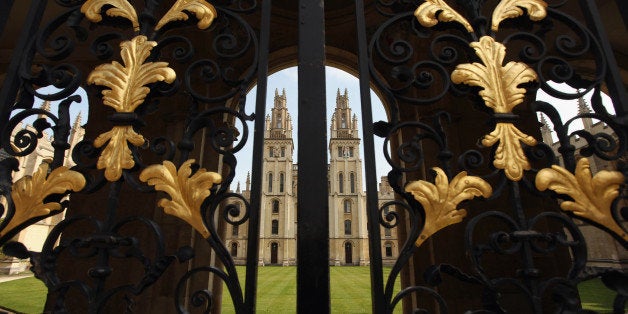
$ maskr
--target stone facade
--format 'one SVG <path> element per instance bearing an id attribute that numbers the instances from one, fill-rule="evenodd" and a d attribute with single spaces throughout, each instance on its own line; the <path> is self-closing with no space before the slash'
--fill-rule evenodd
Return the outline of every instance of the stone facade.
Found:
<path id="1" fill-rule="evenodd" d="M 343 95 L 338 89 L 335 110 L 332 116 L 330 126 L 328 181 L 329 197 L 330 265 L 369 265 L 369 255 L 365 193 L 362 189 L 362 162 L 360 156 L 360 141 L 357 118 L 352 114 L 346 89 Z M 296 265 L 297 203 L 297 184 L 298 166 L 293 160 L 294 147 L 292 121 L 288 110 L 285 89 L 280 93 L 276 89 L 273 107 L 270 114 L 266 117 L 265 130 L 263 170 L 264 176 L 262 189 L 261 208 L 259 265 Z M 238 226 L 228 225 L 226 232 L 226 243 L 237 264 L 245 264 L 246 254 L 246 232 L 249 226 L 245 223 Z M 382 253 L 385 264 L 393 264 L 398 254 L 396 229 L 382 230 Z M 394 199 L 394 194 L 387 181 L 383 177 L 379 190 L 379 205 Z M 250 179 L 247 178 L 245 189 L 241 191 L 239 184 L 236 192 L 248 199 L 250 195 Z M 236 203 L 235 206 L 244 206 Z"/>
<path id="2" fill-rule="evenodd" d="M 628 269 L 628 251 L 610 235 L 599 228 L 581 220 L 572 218 L 581 231 L 589 244 L 599 243 L 604 245 L 588 245 L 587 250 L 587 268 L 616 268 L 625 270 Z M 614 141 L 617 141 L 617 137 L 613 130 L 601 121 L 595 122 L 589 117 L 581 118 L 583 129 L 592 134 L 606 134 L 612 137 Z M 553 140 L 551 133 L 552 132 L 544 116 L 540 116 L 540 121 L 542 124 L 541 129 L 543 141 L 550 146 L 557 157 L 561 165 L 565 165 L 559 151 L 560 143 Z M 612 170 L 617 169 L 615 162 L 604 160 L 596 156 L 587 157 L 590 163 L 590 169 L 593 175 L 603 170 Z M 576 159 L 581 158 L 579 153 L 581 149 L 588 145 L 586 140 L 573 135 L 570 139 L 570 144 L 574 146 L 576 150 Z M 590 109 L 582 97 L 578 99 L 578 115 L 590 113 Z"/>
<path id="3" fill-rule="evenodd" d="M 52 135 L 48 132 L 44 131 L 34 152 L 26 156 L 17 157 L 20 166 L 19 170 L 13 173 L 13 178 L 14 182 L 20 178 L 27 176 L 31 176 L 38 168 L 41 163 L 52 161 L 53 156 Z M 61 214 L 49 217 L 39 221 L 20 232 L 14 239 L 24 244 L 28 250 L 40 252 L 48 233 L 65 217 L 65 212 Z M 81 124 L 82 118 L 80 112 L 74 122 L 69 137 L 70 149 L 66 151 L 66 157 L 63 165 L 71 168 L 74 164 L 71 158 L 70 153 L 77 143 L 79 143 L 83 138 L 85 131 Z M 0 273 L 5 273 L 12 274 L 24 271 L 29 264 L 14 258 L 7 258 L 0 260 Z M 21 122 L 13 131 L 13 138 L 21 130 L 25 129 L 36 133 L 37 132 L 32 125 L 23 125 Z M 42 104 L 41 108 L 50 112 L 50 103 L 46 101 Z M 10 156 L 3 151 L 0 158 L 6 158 Z M 6 206 L 6 202 L 4 198 L 0 198 L 1 205 Z"/>

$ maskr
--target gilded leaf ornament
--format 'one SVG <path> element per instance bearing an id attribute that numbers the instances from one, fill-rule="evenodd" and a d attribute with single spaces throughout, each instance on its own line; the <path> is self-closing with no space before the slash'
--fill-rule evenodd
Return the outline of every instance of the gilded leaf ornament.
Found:
<path id="1" fill-rule="evenodd" d="M 103 64 L 96 67 L 89 75 L 87 79 L 88 83 L 104 86 L 110 88 L 102 91 L 103 99 L 104 104 L 113 108 L 118 112 L 133 112 L 144 100 L 150 89 L 144 85 L 160 81 L 171 83 L 175 80 L 176 74 L 174 70 L 168 67 L 168 62 L 145 62 L 149 56 L 152 49 L 158 44 L 153 41 L 148 41 L 146 36 L 140 35 L 129 41 L 125 41 L 120 44 L 121 48 L 121 55 L 124 65 L 114 61 L 110 64 Z"/>
<path id="2" fill-rule="evenodd" d="M 148 41 L 146 36 L 140 35 L 129 41 L 121 42 L 121 55 L 124 65 L 114 61 L 109 64 L 98 65 L 90 74 L 87 79 L 88 83 L 104 86 L 109 88 L 102 91 L 103 103 L 113 108 L 118 112 L 127 113 L 132 113 L 139 105 L 143 103 L 150 90 L 146 85 L 152 83 L 160 81 L 171 83 L 175 80 L 176 74 L 173 69 L 169 68 L 167 62 L 144 62 L 149 56 L 152 48 L 158 44 L 153 41 Z M 132 126 L 116 126 L 110 131 L 100 135 L 94 142 L 95 147 L 101 147 L 109 142 L 99 158 L 97 165 L 98 169 L 106 169 L 105 176 L 109 181 L 116 181 L 121 177 L 122 169 L 131 169 L 135 164 L 127 143 L 138 146 L 144 144 L 144 138 L 133 130 Z"/>
<path id="3" fill-rule="evenodd" d="M 585 158 L 581 158 L 577 163 L 575 171 L 575 175 L 560 166 L 554 165 L 550 168 L 546 168 L 539 171 L 536 177 L 535 184 L 538 190 L 542 191 L 549 189 L 559 194 L 564 194 L 570 196 L 574 201 L 563 201 L 560 205 L 561 209 L 565 211 L 569 211 L 576 215 L 590 220 L 604 226 L 621 237 L 621 238 L 628 242 L 628 235 L 615 221 L 612 216 L 611 209 L 612 202 L 619 194 L 619 187 L 624 181 L 624 177 L 620 172 L 603 170 L 592 176 L 590 168 L 589 160 Z"/>
<path id="4" fill-rule="evenodd" d="M 200 211 L 202 203 L 210 194 L 210 188 L 215 184 L 220 183 L 222 179 L 219 173 L 212 172 L 208 172 L 203 168 L 199 169 L 194 175 L 190 176 L 192 172 L 191 166 L 194 160 L 192 159 L 185 161 L 178 171 L 173 163 L 169 161 L 164 161 L 162 165 L 152 165 L 143 170 L 139 177 L 141 181 L 146 182 L 157 190 L 165 192 L 170 196 L 170 200 L 165 197 L 158 202 L 158 206 L 163 207 L 166 214 L 175 216 L 185 221 L 200 233 L 205 239 L 211 235 L 203 223 L 203 218 Z"/>
<path id="5" fill-rule="evenodd" d="M 450 225 L 461 222 L 467 213 L 465 209 L 456 209 L 457 205 L 464 200 L 469 200 L 477 196 L 489 197 L 492 193 L 492 189 L 489 183 L 478 177 L 474 176 L 467 176 L 467 172 L 463 171 L 456 175 L 450 183 L 446 175 L 442 169 L 436 167 L 432 169 L 436 172 L 435 184 L 422 180 L 411 182 L 405 187 L 405 191 L 411 193 L 418 202 L 421 203 L 425 211 L 425 222 L 424 227 L 415 244 L 419 246 L 429 237 L 440 230 Z"/>
<path id="6" fill-rule="evenodd" d="M 531 21 L 539 21 L 545 18 L 547 14 L 546 9 L 548 4 L 542 0 L 501 0 L 494 10 L 492 16 L 492 22 L 491 29 L 494 31 L 498 31 L 499 25 L 503 20 L 510 18 L 515 18 L 523 15 L 524 13 L 523 9 L 525 8 L 529 16 Z"/>
<path id="7" fill-rule="evenodd" d="M 59 167 L 55 169 L 47 176 L 49 165 L 46 163 L 42 163 L 32 176 L 25 176 L 14 183 L 12 187 L 11 195 L 15 209 L 14 215 L 4 229 L 0 233 L 0 238 L 23 223 L 33 218 L 46 216 L 52 212 L 57 211 L 61 209 L 61 204 L 57 202 L 53 202 L 43 203 L 48 196 L 55 194 L 62 194 L 68 191 L 81 191 L 87 182 L 81 173 L 71 170 L 66 167 Z"/>
<path id="8" fill-rule="evenodd" d="M 126 0 L 87 0 L 81 7 L 81 12 L 91 21 L 96 23 L 102 21 L 101 11 L 103 6 L 113 6 L 104 12 L 109 16 L 115 17 L 114 16 L 126 18 L 131 22 L 135 31 L 139 31 L 140 28 L 138 18 L 134 7 Z"/>
<path id="9" fill-rule="evenodd" d="M 462 83 L 483 88 L 479 93 L 487 106 L 493 109 L 495 113 L 511 113 L 514 107 L 523 102 L 526 90 L 517 86 L 521 84 L 537 80 L 536 72 L 525 64 L 517 62 L 509 62 L 502 67 L 505 55 L 505 46 L 489 36 L 483 36 L 480 41 L 469 44 L 483 63 L 459 64 L 451 75 L 452 82 L 458 84 Z M 483 146 L 489 147 L 499 142 L 493 164 L 499 169 L 503 169 L 510 180 L 519 181 L 523 176 L 523 171 L 531 168 L 521 146 L 521 142 L 530 145 L 536 145 L 536 139 L 523 133 L 511 123 L 497 123 L 495 130 L 485 137 L 482 141 Z"/>
<path id="10" fill-rule="evenodd" d="M 481 143 L 486 147 L 490 147 L 500 142 L 495 152 L 495 157 L 493 164 L 496 168 L 504 170 L 508 179 L 515 181 L 520 181 L 523 177 L 523 171 L 531 168 L 528 160 L 521 146 L 520 141 L 529 146 L 533 146 L 537 144 L 536 139 L 522 132 L 511 123 L 497 123 L 494 131 L 484 137 Z"/>
<path id="11" fill-rule="evenodd" d="M 443 0 L 427 0 L 417 8 L 414 13 L 415 16 L 421 25 L 425 27 L 431 27 L 435 25 L 439 22 L 449 22 L 454 21 L 460 23 L 469 33 L 473 32 L 473 28 L 467 20 L 453 9 Z"/>
<path id="12" fill-rule="evenodd" d="M 506 51 L 505 46 L 489 36 L 484 36 L 477 42 L 473 42 L 469 45 L 475 50 L 477 56 L 481 59 L 482 63 L 470 63 L 458 65 L 451 75 L 452 81 L 457 84 L 463 83 L 468 85 L 481 87 L 482 89 L 479 94 L 485 102 L 486 106 L 490 107 L 497 113 L 510 113 L 515 106 L 523 102 L 524 96 L 526 89 L 517 87 L 520 84 L 537 80 L 537 75 L 535 71 L 523 63 L 517 62 L 509 62 L 504 66 L 502 66 Z"/>
<path id="13" fill-rule="evenodd" d="M 199 29 L 205 29 L 209 27 L 217 15 L 216 8 L 204 0 L 178 0 L 161 19 L 156 26 L 157 31 L 170 22 L 178 20 L 186 20 L 190 17 L 183 11 L 187 11 L 194 14 L 199 21 L 198 21 L 197 25 Z"/>
<path id="14" fill-rule="evenodd" d="M 94 141 L 94 147 L 101 147 L 108 144 L 102 152 L 98 160 L 97 165 L 97 169 L 105 169 L 105 178 L 110 181 L 117 181 L 121 177 L 123 169 L 131 169 L 135 164 L 131 151 L 127 143 L 130 143 L 136 146 L 141 146 L 145 141 L 144 137 L 134 131 L 132 126 L 115 126 L 109 131 L 98 136 Z"/>

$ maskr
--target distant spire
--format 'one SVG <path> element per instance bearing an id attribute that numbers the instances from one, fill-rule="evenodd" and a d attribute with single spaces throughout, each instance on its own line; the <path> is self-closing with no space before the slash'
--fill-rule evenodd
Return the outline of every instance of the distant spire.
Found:
<path id="1" fill-rule="evenodd" d="M 286 91 L 284 87 L 282 90 L 282 96 L 286 97 L 284 96 L 286 96 Z"/>
<path id="2" fill-rule="evenodd" d="M 344 91 L 344 96 L 347 97 L 348 97 L 348 90 L 346 87 Z"/>
<path id="3" fill-rule="evenodd" d="M 542 125 L 541 127 L 542 131 L 547 132 L 551 131 L 550 130 L 547 122 L 544 115 L 543 114 L 539 114 L 539 118 Z"/>
<path id="4" fill-rule="evenodd" d="M 337 98 L 341 97 L 340 96 L 340 88 L 338 88 L 337 91 Z"/>
<path id="5" fill-rule="evenodd" d="M 238 180 L 236 191 L 236 193 L 240 194 L 241 192 L 240 187 L 240 183 Z"/>
<path id="6" fill-rule="evenodd" d="M 277 87 L 275 90 L 275 96 L 279 96 L 278 89 Z"/>
<path id="7" fill-rule="evenodd" d="M 79 111 L 78 115 L 76 117 L 73 125 L 73 129 L 76 130 L 80 128 L 81 127 L 82 119 L 82 111 Z"/>
<path id="8" fill-rule="evenodd" d="M 44 110 L 48 112 L 50 112 L 51 108 L 51 105 L 49 100 L 45 100 L 42 104 L 40 108 L 40 109 Z"/>
<path id="9" fill-rule="evenodd" d="M 250 189 L 250 183 L 251 185 L 250 176 L 250 172 L 247 172 L 246 185 L 246 191 L 249 191 Z"/>
<path id="10" fill-rule="evenodd" d="M 581 114 L 590 113 L 591 111 L 588 105 L 584 99 L 581 95 L 578 99 L 578 112 L 579 116 Z"/>

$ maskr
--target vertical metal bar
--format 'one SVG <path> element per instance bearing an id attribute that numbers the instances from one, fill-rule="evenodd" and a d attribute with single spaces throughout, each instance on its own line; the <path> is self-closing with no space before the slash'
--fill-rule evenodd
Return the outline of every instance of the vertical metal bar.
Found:
<path id="1" fill-rule="evenodd" d="M 619 72 L 619 67 L 616 61 L 609 41 L 600 18 L 600 15 L 594 0 L 582 0 L 580 1 L 588 26 L 597 38 L 602 48 L 603 57 L 605 58 L 607 66 L 606 73 L 606 83 L 611 99 L 612 99 L 617 116 L 626 119 L 626 114 L 628 114 L 628 97 Z"/>
<path id="2" fill-rule="evenodd" d="M 324 0 L 299 0 L 298 79 L 298 144 L 298 182 L 297 237 L 297 313 L 330 313 L 329 254 L 329 224 L 327 174 L 327 140 L 325 74 L 325 55 Z"/>
<path id="3" fill-rule="evenodd" d="M 372 313 L 385 313 L 385 302 L 383 284 L 383 276 L 381 246 L 381 240 L 379 224 L 379 210 L 377 190 L 377 183 L 375 158 L 373 121 L 369 82 L 370 84 L 370 79 L 368 59 L 367 40 L 364 12 L 364 5 L 363 0 L 356 0 L 356 24 L 358 47 L 358 56 L 359 78 L 364 146 L 364 153 L 365 169 L 368 169 L 365 174 L 366 186 L 367 223 L 369 238 L 370 270 L 371 282 Z"/>
<path id="4" fill-rule="evenodd" d="M 0 35 L 2 35 L 5 27 L 10 15 L 12 6 L 13 6 L 14 0 L 2 0 L 4 1 L 0 1 Z"/>
<path id="5" fill-rule="evenodd" d="M 22 32 L 17 40 L 17 44 L 14 47 L 12 54 L 11 61 L 7 70 L 7 75 L 0 90 L 0 124 L 3 125 L 8 121 L 11 109 L 15 102 L 18 90 L 21 84 L 21 80 L 19 77 L 19 68 L 23 58 L 27 58 L 31 56 L 33 47 L 28 46 L 38 30 L 40 22 L 46 7 L 47 0 L 35 0 L 32 3 L 22 29 Z"/>
<path id="6" fill-rule="evenodd" d="M 265 115 L 267 91 L 269 37 L 270 29 L 271 0 L 266 0 L 262 2 L 260 40 L 258 66 L 258 76 L 256 100 L 253 145 L 252 186 L 249 217 L 246 274 L 245 298 L 246 312 L 255 314 L 256 300 L 257 279 L 259 247 L 259 239 L 261 200 L 263 173 L 263 149 L 265 126 Z"/>

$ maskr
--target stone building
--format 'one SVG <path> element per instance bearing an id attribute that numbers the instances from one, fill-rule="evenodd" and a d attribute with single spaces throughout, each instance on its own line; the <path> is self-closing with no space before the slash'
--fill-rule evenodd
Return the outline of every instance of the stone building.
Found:
<path id="1" fill-rule="evenodd" d="M 38 140 L 38 144 L 35 150 L 27 156 L 17 157 L 20 166 L 17 172 L 13 172 L 13 181 L 17 180 L 25 176 L 31 176 L 39 167 L 43 163 L 52 161 L 54 149 L 52 145 L 53 138 L 49 132 L 44 131 L 42 137 Z M 65 216 L 65 212 L 59 215 L 55 215 L 41 220 L 28 227 L 15 236 L 14 240 L 23 243 L 30 251 L 40 251 L 46 238 L 50 232 Z M 64 161 L 64 166 L 71 167 L 74 165 L 70 154 L 75 145 L 80 142 L 83 138 L 85 131 L 82 126 L 82 117 L 80 112 L 76 117 L 71 128 L 69 138 L 70 149 L 66 150 L 66 155 Z M 5 273 L 12 274 L 24 271 L 28 265 L 28 263 L 15 258 L 8 258 L 0 262 L 0 273 Z M 13 131 L 12 136 L 14 139 L 18 132 L 24 130 L 38 133 L 32 125 L 24 125 L 21 121 Z M 50 111 L 50 103 L 45 100 L 39 109 Z M 7 153 L 0 149 L 0 160 L 9 157 Z M 5 200 L 0 198 L 1 205 L 6 206 Z M 45 117 L 41 114 L 38 118 Z"/>
<path id="2" fill-rule="evenodd" d="M 589 246 L 587 252 L 587 268 L 592 269 L 607 268 L 628 269 L 628 252 L 609 233 L 605 232 L 599 228 L 576 218 L 572 218 L 589 243 L 606 243 L 602 245 Z M 588 117 L 580 118 L 583 125 L 583 129 L 592 134 L 604 134 L 609 136 L 617 143 L 617 136 L 610 127 L 601 121 L 594 122 L 592 118 Z M 560 143 L 552 138 L 552 132 L 544 116 L 542 114 L 539 121 L 542 123 L 541 130 L 543 141 L 551 147 L 560 164 L 564 167 L 564 162 L 560 153 L 559 154 Z M 590 170 L 593 175 L 603 170 L 613 170 L 618 168 L 614 161 L 608 161 L 594 155 L 588 157 L 590 165 Z M 580 150 L 588 145 L 587 141 L 583 138 L 573 135 L 570 139 L 570 144 L 573 145 L 576 151 L 576 159 L 580 158 Z M 578 115 L 583 115 L 592 112 L 584 99 L 581 96 L 578 100 Z"/>
<path id="3" fill-rule="evenodd" d="M 330 235 L 330 265 L 369 265 L 369 255 L 365 193 L 362 188 L 362 161 L 360 157 L 360 141 L 357 116 L 352 114 L 346 88 L 343 95 L 338 88 L 335 109 L 331 119 L 330 128 L 328 178 L 328 191 Z M 266 117 L 263 164 L 264 177 L 262 191 L 261 207 L 259 265 L 296 265 L 297 197 L 298 190 L 297 183 L 298 167 L 293 158 L 294 149 L 292 119 L 288 110 L 285 88 L 281 93 L 276 89 L 271 113 Z M 226 231 L 226 242 L 234 259 L 237 264 L 244 264 L 246 253 L 245 241 L 248 227 L 246 223 L 241 225 L 230 225 Z M 382 252 L 384 263 L 392 264 L 398 255 L 397 238 L 395 228 L 391 229 L 382 228 Z M 394 199 L 394 193 L 384 176 L 379 188 L 379 205 Z M 236 192 L 248 199 L 250 195 L 250 178 L 247 177 L 245 189 L 240 191 L 239 183 Z M 244 206 L 236 202 L 233 206 Z"/>

